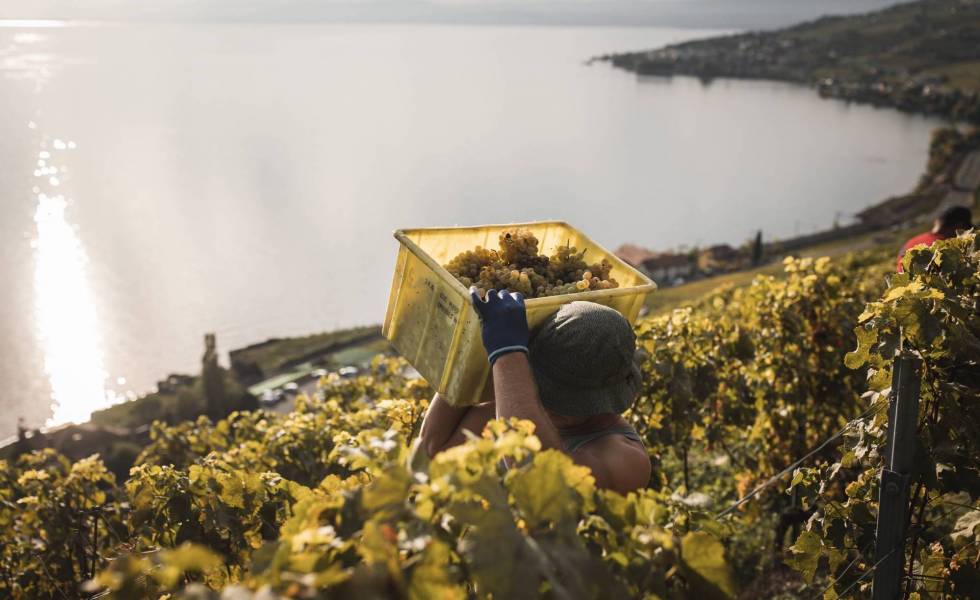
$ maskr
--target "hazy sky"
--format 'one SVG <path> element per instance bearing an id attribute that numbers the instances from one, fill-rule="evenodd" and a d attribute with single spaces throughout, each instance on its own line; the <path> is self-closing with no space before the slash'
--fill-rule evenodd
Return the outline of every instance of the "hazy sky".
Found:
<path id="1" fill-rule="evenodd" d="M 1 0 L 0 19 L 79 19 L 100 20 L 129 19 L 152 20 L 255 20 L 300 21 L 308 20 L 357 21 L 564 24 L 611 25 L 654 25 L 702 27 L 755 28 L 779 26 L 827 14 L 844 14 L 872 10 L 895 3 L 894 0 L 482 0 Z"/>

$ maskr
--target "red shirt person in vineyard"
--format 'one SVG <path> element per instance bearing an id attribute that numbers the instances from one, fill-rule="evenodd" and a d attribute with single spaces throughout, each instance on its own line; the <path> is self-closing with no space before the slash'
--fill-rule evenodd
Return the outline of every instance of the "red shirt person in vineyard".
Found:
<path id="1" fill-rule="evenodd" d="M 598 486 L 624 493 L 646 486 L 652 470 L 649 459 L 640 437 L 620 414 L 632 405 L 639 391 L 641 374 L 633 359 L 636 347 L 635 335 L 628 321 L 615 310 L 590 302 L 573 302 L 565 305 L 532 335 L 528 327 L 522 294 L 490 290 L 484 301 L 473 288 L 471 292 L 474 305 L 481 318 L 483 342 L 491 364 L 493 400 L 471 407 L 452 407 L 438 394 L 434 397 L 422 425 L 421 442 L 429 456 L 466 441 L 464 430 L 479 434 L 490 419 L 515 417 L 532 421 L 543 448 L 560 449 L 577 463 L 590 468 Z"/>
<path id="2" fill-rule="evenodd" d="M 961 231 L 965 231 L 972 228 L 971 222 L 972 218 L 971 211 L 965 206 L 954 206 L 947 209 L 935 220 L 931 231 L 916 236 L 910 239 L 904 244 L 897 257 L 897 271 L 901 273 L 903 269 L 902 263 L 904 256 L 909 249 L 919 245 L 931 246 L 937 241 L 954 237 Z"/>

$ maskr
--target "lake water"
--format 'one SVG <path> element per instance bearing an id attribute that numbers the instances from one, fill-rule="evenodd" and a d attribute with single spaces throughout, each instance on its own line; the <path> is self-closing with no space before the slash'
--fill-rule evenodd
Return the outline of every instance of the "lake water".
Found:
<path id="1" fill-rule="evenodd" d="M 245 25 L 66 26 L 56 23 L 7 24 L 0 28 L 0 405 L 0 436 L 12 433 L 19 415 L 31 425 L 85 419 L 94 408 L 147 389 L 168 372 L 197 370 L 204 332 L 215 331 L 222 351 L 272 336 L 295 335 L 382 320 L 395 253 L 394 228 L 547 219 L 565 219 L 612 248 L 627 241 L 658 248 L 745 240 L 761 227 L 767 237 L 810 232 L 913 185 L 923 167 L 933 120 L 820 99 L 809 89 L 778 83 L 647 79 L 583 61 L 594 54 L 655 46 L 712 33 L 694 30 L 435 26 Z"/>

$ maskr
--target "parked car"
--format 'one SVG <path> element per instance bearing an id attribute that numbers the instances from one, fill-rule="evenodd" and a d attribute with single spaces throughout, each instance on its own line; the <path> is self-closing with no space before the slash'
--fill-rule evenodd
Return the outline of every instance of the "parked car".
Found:
<path id="1" fill-rule="evenodd" d="M 341 368 L 337 371 L 339 376 L 346 378 L 351 378 L 357 376 L 359 372 L 359 368 L 352 366 L 346 366 Z"/>
<path id="2" fill-rule="evenodd" d="M 282 401 L 284 397 L 282 390 L 277 389 L 273 390 L 267 390 L 262 393 L 259 398 L 259 403 L 266 405 L 274 405 Z"/>

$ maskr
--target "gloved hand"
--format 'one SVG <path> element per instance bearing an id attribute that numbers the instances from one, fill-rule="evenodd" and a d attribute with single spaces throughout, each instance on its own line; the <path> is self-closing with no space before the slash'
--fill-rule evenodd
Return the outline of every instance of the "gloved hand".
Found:
<path id="1" fill-rule="evenodd" d="M 530 336 L 523 295 L 514 292 L 489 290 L 485 301 L 480 297 L 476 287 L 470 287 L 471 298 L 475 308 L 481 319 L 483 341 L 491 366 L 498 357 L 510 352 L 519 351 L 527 353 Z"/>

